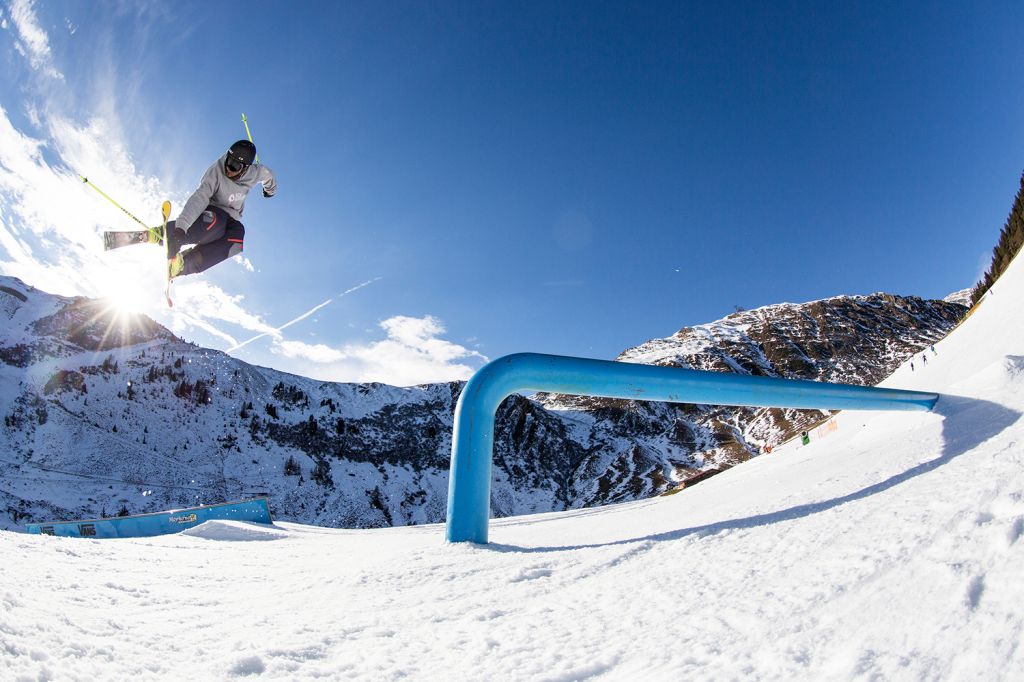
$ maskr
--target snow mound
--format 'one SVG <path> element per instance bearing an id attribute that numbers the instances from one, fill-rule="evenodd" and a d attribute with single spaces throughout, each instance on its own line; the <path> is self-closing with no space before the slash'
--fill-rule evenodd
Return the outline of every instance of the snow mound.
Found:
<path id="1" fill-rule="evenodd" d="M 211 540 L 226 541 L 265 541 L 281 539 L 289 534 L 285 531 L 275 526 L 249 522 L 222 520 L 211 520 L 189 529 L 183 531 L 179 534 Z"/>

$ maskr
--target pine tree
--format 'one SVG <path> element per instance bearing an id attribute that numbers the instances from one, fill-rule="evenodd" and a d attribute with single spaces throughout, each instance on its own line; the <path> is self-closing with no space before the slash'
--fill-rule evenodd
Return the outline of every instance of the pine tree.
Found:
<path id="1" fill-rule="evenodd" d="M 332 480 L 330 464 L 326 459 L 320 458 L 317 462 L 312 473 L 311 478 L 318 484 L 326 487 L 333 488 L 333 480 Z"/>
<path id="2" fill-rule="evenodd" d="M 1007 220 L 1001 232 L 999 241 L 993 251 L 993 259 L 990 268 L 972 291 L 972 304 L 978 302 L 1006 269 L 1024 244 L 1024 174 L 1022 174 L 1019 189 Z"/>

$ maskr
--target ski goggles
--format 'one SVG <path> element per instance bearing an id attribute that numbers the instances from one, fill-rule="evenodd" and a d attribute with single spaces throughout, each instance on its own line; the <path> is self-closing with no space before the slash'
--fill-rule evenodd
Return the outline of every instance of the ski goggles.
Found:
<path id="1" fill-rule="evenodd" d="M 225 161 L 225 169 L 232 174 L 238 174 L 245 170 L 248 166 L 247 164 L 229 154 L 228 155 Z"/>

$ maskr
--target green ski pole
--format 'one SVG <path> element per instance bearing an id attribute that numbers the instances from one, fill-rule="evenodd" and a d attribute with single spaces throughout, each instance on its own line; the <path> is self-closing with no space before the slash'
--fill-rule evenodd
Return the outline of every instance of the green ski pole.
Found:
<path id="1" fill-rule="evenodd" d="M 248 125 L 246 116 L 243 111 L 241 115 L 242 121 L 244 125 L 246 130 L 247 136 L 250 142 L 253 142 L 252 136 Z M 258 164 L 258 152 L 254 159 L 254 163 Z"/>
<path id="2" fill-rule="evenodd" d="M 131 218 L 148 230 L 149 227 L 126 209 L 88 180 L 86 177 L 79 174 L 78 176 L 83 182 L 91 187 Z"/>

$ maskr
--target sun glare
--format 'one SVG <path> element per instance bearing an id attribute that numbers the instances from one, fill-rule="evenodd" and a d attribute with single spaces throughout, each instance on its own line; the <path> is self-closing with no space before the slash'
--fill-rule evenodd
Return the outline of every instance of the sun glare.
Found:
<path id="1" fill-rule="evenodd" d="M 160 254 L 158 249 L 142 245 L 129 247 L 115 252 L 116 257 L 107 258 L 104 269 L 90 269 L 89 277 L 96 287 L 98 294 L 104 299 L 107 308 L 125 318 L 133 314 L 145 314 L 152 317 L 156 314 L 163 299 L 161 295 L 163 280 Z"/>
<path id="2" fill-rule="evenodd" d="M 145 313 L 152 307 L 153 301 L 152 293 L 149 288 L 128 273 L 123 272 L 112 272 L 102 284 L 101 290 L 110 310 L 126 316 L 130 314 Z"/>
<path id="3" fill-rule="evenodd" d="M 138 288 L 132 287 L 125 287 L 108 293 L 105 298 L 111 310 L 121 315 L 126 315 L 145 312 L 147 306 L 146 298 Z"/>

